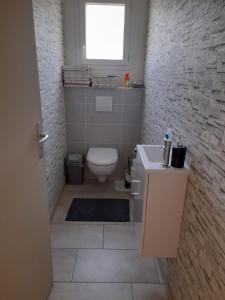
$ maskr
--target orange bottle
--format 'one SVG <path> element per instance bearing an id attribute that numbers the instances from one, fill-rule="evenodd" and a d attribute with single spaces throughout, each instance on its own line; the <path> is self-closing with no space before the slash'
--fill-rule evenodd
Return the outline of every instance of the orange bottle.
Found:
<path id="1" fill-rule="evenodd" d="M 129 77 L 129 73 L 125 73 L 124 75 L 125 87 L 128 87 L 129 85 L 129 79 L 130 81 Z"/>

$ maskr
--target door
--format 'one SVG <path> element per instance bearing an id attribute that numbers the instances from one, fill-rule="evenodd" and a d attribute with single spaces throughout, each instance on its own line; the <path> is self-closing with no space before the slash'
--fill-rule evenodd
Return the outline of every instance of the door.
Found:
<path id="1" fill-rule="evenodd" d="M 3 0 L 1 4 L 0 15 L 0 35 L 1 39 L 0 50 L 0 296 L 1 300 L 46 300 L 52 284 L 52 274 L 49 232 L 49 223 L 46 182 L 44 172 L 43 160 L 39 159 L 37 143 L 36 125 L 41 118 L 40 102 L 36 55 L 32 9 L 32 1 L 26 0 L 15 1 Z"/>

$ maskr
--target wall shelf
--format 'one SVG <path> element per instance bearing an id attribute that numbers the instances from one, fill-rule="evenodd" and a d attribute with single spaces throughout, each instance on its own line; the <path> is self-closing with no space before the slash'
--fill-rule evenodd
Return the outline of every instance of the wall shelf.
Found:
<path id="1" fill-rule="evenodd" d="M 105 87 L 107 86 L 96 87 L 80 86 L 65 86 L 63 87 L 67 89 L 68 88 L 83 89 L 111 89 L 126 90 L 142 90 L 146 89 L 144 87 L 142 88 L 125 87 Z"/>

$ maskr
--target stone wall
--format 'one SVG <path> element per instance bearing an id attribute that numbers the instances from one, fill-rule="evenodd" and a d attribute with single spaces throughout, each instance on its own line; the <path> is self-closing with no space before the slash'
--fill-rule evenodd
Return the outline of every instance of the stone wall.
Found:
<path id="1" fill-rule="evenodd" d="M 64 170 L 63 166 L 66 153 L 66 142 L 65 119 L 64 96 L 61 73 L 61 68 L 63 64 L 63 41 L 62 18 L 62 4 L 61 0 L 33 0 L 35 31 L 37 51 L 38 64 L 41 99 L 42 114 L 44 131 L 49 134 L 49 138 L 44 147 L 47 179 L 48 185 L 49 205 L 51 209 L 58 199 L 64 184 Z"/>
<path id="2" fill-rule="evenodd" d="M 162 143 L 164 133 L 167 127 L 172 127 L 175 137 L 179 133 L 183 133 L 185 142 L 188 146 L 187 163 L 190 167 L 190 174 L 184 210 L 178 254 L 177 259 L 162 260 L 161 264 L 168 277 L 168 285 L 174 299 L 179 300 L 216 299 L 214 300 L 225 299 L 225 0 L 151 0 L 150 9 L 146 63 L 146 90 L 142 137 L 144 143 Z"/>

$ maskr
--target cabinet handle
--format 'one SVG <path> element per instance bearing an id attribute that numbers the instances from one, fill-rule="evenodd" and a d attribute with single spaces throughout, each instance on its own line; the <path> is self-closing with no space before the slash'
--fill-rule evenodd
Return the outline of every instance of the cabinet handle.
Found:
<path id="1" fill-rule="evenodd" d="M 138 184 L 142 181 L 138 180 L 132 180 L 132 187 L 133 185 L 134 184 Z M 140 194 L 137 192 L 133 192 L 131 193 L 133 196 L 138 195 Z"/>

